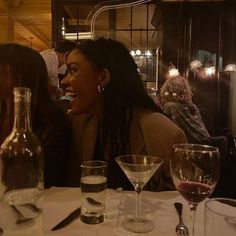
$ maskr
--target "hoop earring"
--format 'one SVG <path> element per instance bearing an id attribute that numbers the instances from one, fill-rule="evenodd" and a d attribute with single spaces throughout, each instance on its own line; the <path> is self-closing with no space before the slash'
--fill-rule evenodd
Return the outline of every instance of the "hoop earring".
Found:
<path id="1" fill-rule="evenodd" d="M 100 93 L 104 92 L 104 88 L 100 85 L 98 85 L 98 92 Z"/>

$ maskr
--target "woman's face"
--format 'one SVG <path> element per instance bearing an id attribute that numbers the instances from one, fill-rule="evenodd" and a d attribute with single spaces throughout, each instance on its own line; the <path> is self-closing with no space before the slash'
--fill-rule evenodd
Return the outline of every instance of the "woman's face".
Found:
<path id="1" fill-rule="evenodd" d="M 98 88 L 99 83 L 102 73 L 99 71 L 94 69 L 89 60 L 78 50 L 73 50 L 69 55 L 67 59 L 67 66 L 68 72 L 67 76 L 63 79 L 62 83 L 65 88 L 65 91 L 68 92 L 73 93 L 74 100 L 73 100 L 71 108 L 73 113 L 80 114 L 82 113 L 93 112 L 101 98 L 101 94 L 99 93 Z"/>

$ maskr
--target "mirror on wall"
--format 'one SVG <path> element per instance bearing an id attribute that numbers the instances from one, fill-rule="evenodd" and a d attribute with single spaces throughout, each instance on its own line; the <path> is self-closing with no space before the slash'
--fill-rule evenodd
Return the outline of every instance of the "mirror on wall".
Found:
<path id="1" fill-rule="evenodd" d="M 64 3 L 57 7 L 60 13 L 57 17 L 60 23 L 56 25 L 57 31 L 53 31 L 57 34 L 54 37 L 56 42 L 65 39 L 80 41 L 90 38 L 94 38 L 103 37 L 115 39 L 123 42 L 130 51 L 138 65 L 141 76 L 146 87 L 156 91 L 158 87 L 157 58 L 157 54 L 160 42 L 158 31 L 151 23 L 152 18 L 156 6 L 155 1 L 145 0 L 139 1 L 113 1 L 107 1 L 100 3 L 86 1 L 86 3 L 71 1 L 64 1 Z M 94 25 L 90 26 L 92 21 L 94 21 Z M 133 6 L 131 5 L 137 2 L 139 3 Z M 55 4 L 60 5 L 56 0 Z"/>

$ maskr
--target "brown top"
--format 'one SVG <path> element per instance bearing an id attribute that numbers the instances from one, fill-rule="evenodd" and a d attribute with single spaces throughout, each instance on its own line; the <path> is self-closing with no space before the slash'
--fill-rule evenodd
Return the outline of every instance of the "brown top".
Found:
<path id="1" fill-rule="evenodd" d="M 172 155 L 172 148 L 173 144 L 182 143 L 187 143 L 184 132 L 179 128 L 168 118 L 162 114 L 155 112 L 139 111 L 135 110 L 134 113 L 130 131 L 130 144 L 128 147 L 128 154 L 143 154 L 155 156 L 162 158 L 164 162 L 163 168 L 159 170 L 153 179 L 158 180 L 149 188 L 152 190 L 160 190 L 173 189 L 172 181 L 170 176 L 169 163 L 170 158 Z M 74 154 L 71 159 L 69 184 L 73 186 L 79 186 L 80 180 L 80 165 L 82 160 L 92 160 L 96 143 L 97 131 L 97 119 L 93 116 L 89 114 L 84 114 L 74 117 L 73 123 L 73 130 Z"/>

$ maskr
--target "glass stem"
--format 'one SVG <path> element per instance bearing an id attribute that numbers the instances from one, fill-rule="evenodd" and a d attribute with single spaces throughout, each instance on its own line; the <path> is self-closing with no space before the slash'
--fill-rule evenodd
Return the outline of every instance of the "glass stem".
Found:
<path id="1" fill-rule="evenodd" d="M 142 188 L 138 187 L 136 189 L 136 218 L 139 219 L 141 215 L 141 198 L 140 194 L 142 190 Z"/>
<path id="2" fill-rule="evenodd" d="M 194 236 L 194 232 L 195 220 L 196 211 L 197 205 L 195 205 L 191 204 L 190 207 L 190 236 Z"/>

